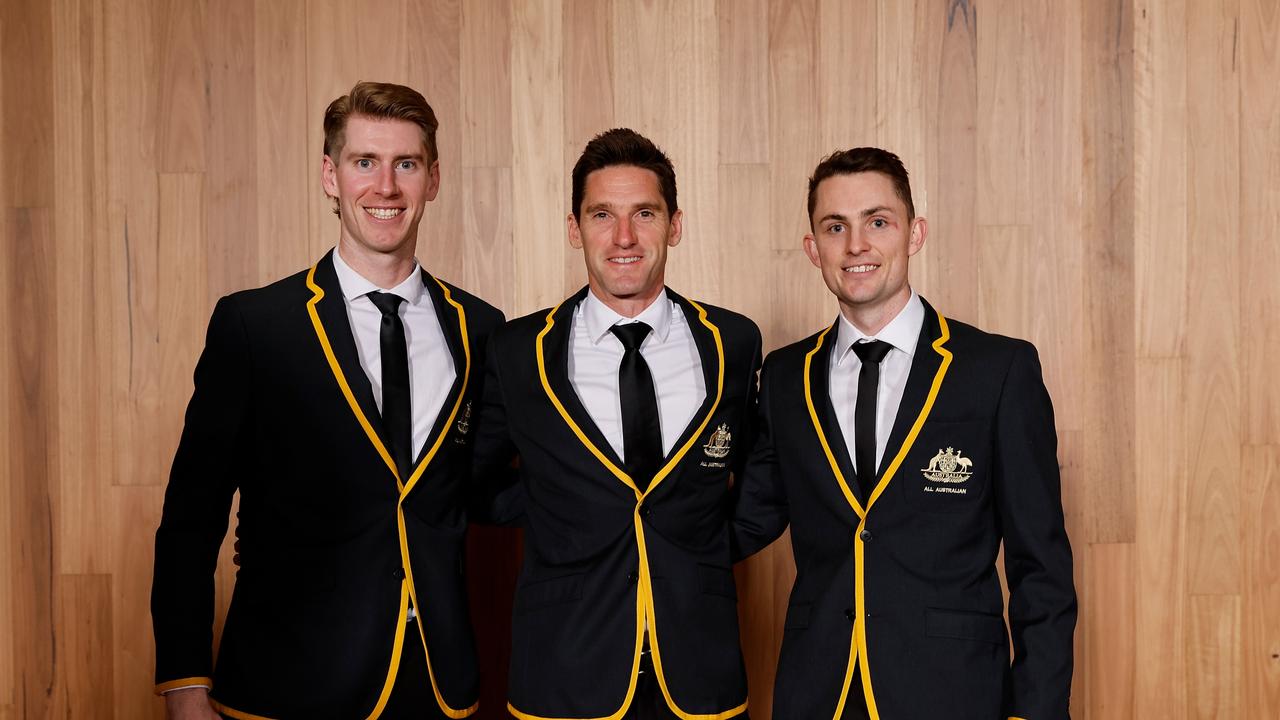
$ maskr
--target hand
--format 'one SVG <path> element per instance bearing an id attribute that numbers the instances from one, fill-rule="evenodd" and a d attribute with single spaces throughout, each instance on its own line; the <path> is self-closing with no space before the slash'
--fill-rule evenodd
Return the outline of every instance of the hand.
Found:
<path id="1" fill-rule="evenodd" d="M 221 716 L 214 710 L 210 702 L 208 689 L 201 687 L 193 687 L 170 691 L 165 694 L 167 720 L 221 720 Z"/>

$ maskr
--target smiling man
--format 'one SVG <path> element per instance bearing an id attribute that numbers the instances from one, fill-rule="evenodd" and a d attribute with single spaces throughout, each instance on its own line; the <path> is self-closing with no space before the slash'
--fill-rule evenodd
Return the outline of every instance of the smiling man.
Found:
<path id="1" fill-rule="evenodd" d="M 501 473 L 518 451 L 520 480 L 493 503 L 498 520 L 518 521 L 526 528 L 523 562 L 515 601 L 509 711 L 518 718 L 731 718 L 745 714 L 747 692 L 738 638 L 737 609 L 726 512 L 730 474 L 745 458 L 761 351 L 758 327 L 741 315 L 682 297 L 663 285 L 668 252 L 681 241 L 683 223 L 671 161 L 652 143 L 633 131 L 617 128 L 590 140 L 572 171 L 572 206 L 567 218 L 568 242 L 583 252 L 589 285 L 558 305 L 510 322 L 493 335 L 476 448 L 477 477 L 487 481 Z"/>
<path id="2" fill-rule="evenodd" d="M 840 307 L 835 323 L 817 334 L 769 354 L 762 373 L 757 441 L 740 487 L 734 522 L 735 552 L 749 555 L 775 539 L 789 523 L 797 573 L 788 608 L 774 695 L 775 720 L 916 718 L 1066 720 L 1072 670 L 1072 638 L 1076 616 L 1071 553 L 1063 522 L 1053 414 L 1035 349 L 1027 342 L 989 334 L 942 315 L 912 290 L 908 281 L 909 261 L 925 244 L 928 222 L 915 214 L 906 170 L 896 155 L 873 147 L 836 152 L 818 164 L 808 186 L 811 229 L 802 244 Z M 1008 625 L 995 563 L 1002 541 L 1009 592 Z"/>
<path id="3" fill-rule="evenodd" d="M 471 461 L 468 412 L 479 399 L 485 342 L 503 316 L 488 304 L 427 273 L 415 259 L 419 222 L 440 188 L 435 112 L 421 95 L 407 86 L 365 82 L 331 103 L 326 111 L 322 185 L 339 219 L 338 245 L 310 268 L 266 287 L 224 296 L 213 311 L 157 533 L 152 601 L 158 684 L 171 718 L 461 718 L 476 712 L 477 670 L 460 561 L 466 521 L 461 500 Z M 212 645 L 214 573 L 234 493 L 239 491 L 239 569 L 214 669 Z"/>

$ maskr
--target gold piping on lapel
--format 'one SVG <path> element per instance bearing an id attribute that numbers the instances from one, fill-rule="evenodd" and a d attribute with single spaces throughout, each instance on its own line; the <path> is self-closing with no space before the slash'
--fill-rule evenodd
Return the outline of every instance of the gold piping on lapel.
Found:
<path id="1" fill-rule="evenodd" d="M 698 312 L 700 322 L 711 331 L 717 351 L 717 380 L 714 400 L 702 421 L 682 446 L 653 478 L 645 492 L 641 492 L 627 473 L 609 460 L 590 440 L 567 412 L 551 387 L 545 368 L 544 340 L 555 324 L 555 315 L 563 303 L 551 309 L 546 317 L 546 325 L 536 338 L 535 349 L 540 380 L 544 390 L 553 405 L 581 443 L 617 478 L 633 490 L 638 500 L 633 517 L 637 541 L 640 570 L 637 586 L 637 626 L 633 664 L 628 690 L 621 707 L 612 715 L 591 720 L 617 720 L 625 714 L 632 702 L 636 686 L 644 631 L 647 621 L 656 676 L 668 705 L 682 720 L 723 720 L 746 711 L 746 703 L 719 714 L 695 715 L 679 710 L 664 681 L 658 645 L 653 597 L 641 518 L 639 512 L 639 502 L 660 484 L 680 462 L 701 435 L 716 412 L 723 393 L 725 362 L 722 339 L 718 327 L 708 319 L 706 309 L 690 299 L 689 302 Z M 521 712 L 509 703 L 508 708 L 514 716 L 523 720 L 554 720 Z"/>
<path id="2" fill-rule="evenodd" d="M 654 490 L 680 462 L 702 433 L 718 408 L 722 396 L 724 379 L 724 351 L 718 327 L 708 320 L 706 310 L 696 302 L 689 300 L 690 304 L 698 311 L 700 321 L 711 331 L 716 347 L 718 364 L 716 393 L 714 401 L 697 429 L 684 444 L 653 477 L 646 491 L 642 493 L 629 475 L 615 464 L 590 440 L 567 412 L 551 387 L 545 368 L 544 339 L 554 326 L 554 316 L 563 303 L 551 309 L 546 316 L 546 325 L 536 338 L 535 348 L 540 380 L 546 394 L 562 418 L 582 444 L 617 478 L 633 490 L 638 501 Z"/>
<path id="3" fill-rule="evenodd" d="M 393 686 L 401 655 L 405 619 L 405 601 L 411 598 L 414 608 L 420 608 L 413 583 L 407 544 L 407 536 L 402 507 L 404 499 L 416 484 L 438 451 L 445 436 L 452 427 L 457 413 L 466 394 L 471 362 L 465 312 L 464 308 L 453 299 L 447 286 L 435 277 L 431 278 L 441 287 L 445 299 L 457 312 L 464 355 L 463 376 L 457 399 L 430 449 L 413 471 L 407 483 L 402 482 L 394 462 L 357 402 L 334 353 L 315 306 L 326 294 L 314 281 L 316 265 L 307 273 L 306 284 L 314 295 L 307 303 L 308 313 L 329 365 L 350 408 L 381 458 L 396 479 L 399 492 L 397 507 L 397 521 L 398 537 L 407 593 L 402 598 L 391 665 L 378 706 L 370 718 L 377 718 Z M 430 681 L 438 704 L 445 715 L 451 718 L 464 718 L 478 710 L 478 702 L 468 708 L 456 709 L 447 704 L 438 688 L 425 638 L 424 620 L 417 623 L 422 641 Z"/>
<path id="4" fill-rule="evenodd" d="M 838 720 L 843 713 L 855 665 L 860 668 L 860 675 L 870 720 L 880 720 L 871 684 L 865 625 L 864 558 L 865 544 L 861 537 L 869 510 L 883 493 L 909 452 L 932 409 L 953 356 L 944 346 L 950 337 L 948 325 L 944 316 L 939 313 L 937 317 L 941 335 L 930 346 L 942 359 L 922 408 L 903 443 L 870 496 L 865 511 L 860 505 L 848 485 L 831 450 L 817 414 L 811 391 L 810 372 L 812 358 L 818 352 L 831 328 L 825 329 L 819 336 L 813 349 L 806 354 L 804 365 L 804 388 L 806 404 L 818 438 L 834 475 L 845 497 L 860 519 L 854 535 L 855 555 L 855 619 L 851 641 L 850 655 L 840 696 L 834 717 Z M 862 663 L 856 662 L 860 655 Z"/>

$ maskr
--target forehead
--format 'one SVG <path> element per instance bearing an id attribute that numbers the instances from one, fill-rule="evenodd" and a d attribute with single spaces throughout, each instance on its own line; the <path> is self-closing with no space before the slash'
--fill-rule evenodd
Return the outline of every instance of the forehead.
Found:
<path id="1" fill-rule="evenodd" d="M 598 203 L 648 202 L 660 203 L 665 208 L 657 174 L 650 170 L 631 165 L 614 165 L 595 170 L 588 174 L 584 182 L 583 205 Z"/>
<path id="2" fill-rule="evenodd" d="M 906 216 L 906 206 L 897 193 L 892 180 L 889 176 L 879 172 L 870 171 L 848 174 L 834 175 L 821 181 L 815 191 L 814 216 L 821 217 L 832 212 L 838 212 L 842 214 L 855 213 L 865 209 L 876 207 L 885 207 L 901 215 Z"/>
<path id="3" fill-rule="evenodd" d="M 383 154 L 400 156 L 426 153 L 426 140 L 421 128 L 410 121 L 397 119 L 375 118 L 356 114 L 348 119 L 344 132 L 344 142 L 342 150 L 343 154 Z"/>

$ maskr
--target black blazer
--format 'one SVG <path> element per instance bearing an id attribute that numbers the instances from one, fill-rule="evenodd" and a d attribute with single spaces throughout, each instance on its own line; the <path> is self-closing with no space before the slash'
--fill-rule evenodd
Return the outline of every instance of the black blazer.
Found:
<path id="1" fill-rule="evenodd" d="M 212 678 L 212 697 L 221 711 L 238 716 L 351 718 L 379 716 L 394 683 L 403 651 L 426 652 L 430 677 L 401 685 L 450 717 L 464 717 L 476 711 L 477 669 L 461 563 L 466 521 L 461 499 L 470 461 L 470 412 L 479 399 L 484 346 L 502 314 L 477 298 L 424 273 L 424 282 L 437 311 L 458 375 L 409 478 L 399 478 L 382 439 L 382 427 L 368 380 L 361 367 L 330 253 L 309 270 L 264 287 L 222 297 L 213 312 L 157 532 L 152 606 L 159 691 Z M 234 491 L 240 490 L 239 519 L 241 562 L 214 669 L 211 673 L 214 572 Z M 412 605 L 420 619 L 408 625 L 403 618 Z"/>
<path id="2" fill-rule="evenodd" d="M 926 317 L 901 404 L 871 498 L 863 497 L 828 395 L 829 355 L 837 333 L 834 327 L 770 354 L 762 375 L 758 440 L 739 492 L 734 537 L 738 555 L 751 554 L 779 535 L 789 519 L 797 575 L 790 599 L 776 680 L 774 716 L 777 720 L 841 718 L 852 686 L 853 696 L 865 695 L 871 719 L 910 720 L 915 718 L 1060 720 L 1067 718 L 1076 609 L 1071 556 L 1062 513 L 1053 413 L 1034 347 L 1026 342 L 989 334 L 939 315 L 925 302 Z M 995 564 L 1002 539 L 1010 596 L 1008 613 L 1015 658 L 1010 664 L 1002 595 Z"/>
<path id="3" fill-rule="evenodd" d="M 494 334 L 487 362 L 485 396 L 476 448 L 477 477 L 491 480 L 519 452 L 518 502 L 499 501 L 498 519 L 520 518 L 525 530 L 524 558 L 515 600 L 509 710 L 518 718 L 616 718 L 633 701 L 641 639 L 647 623 L 656 675 L 676 715 L 732 717 L 745 711 L 747 692 L 739 644 L 735 583 L 731 569 L 728 515 L 729 473 L 746 458 L 761 349 L 759 329 L 746 317 L 667 292 L 685 313 L 702 359 L 707 398 L 643 494 L 577 398 L 566 370 L 574 309 L 588 292 L 584 289 L 555 308 L 513 320 Z"/>

